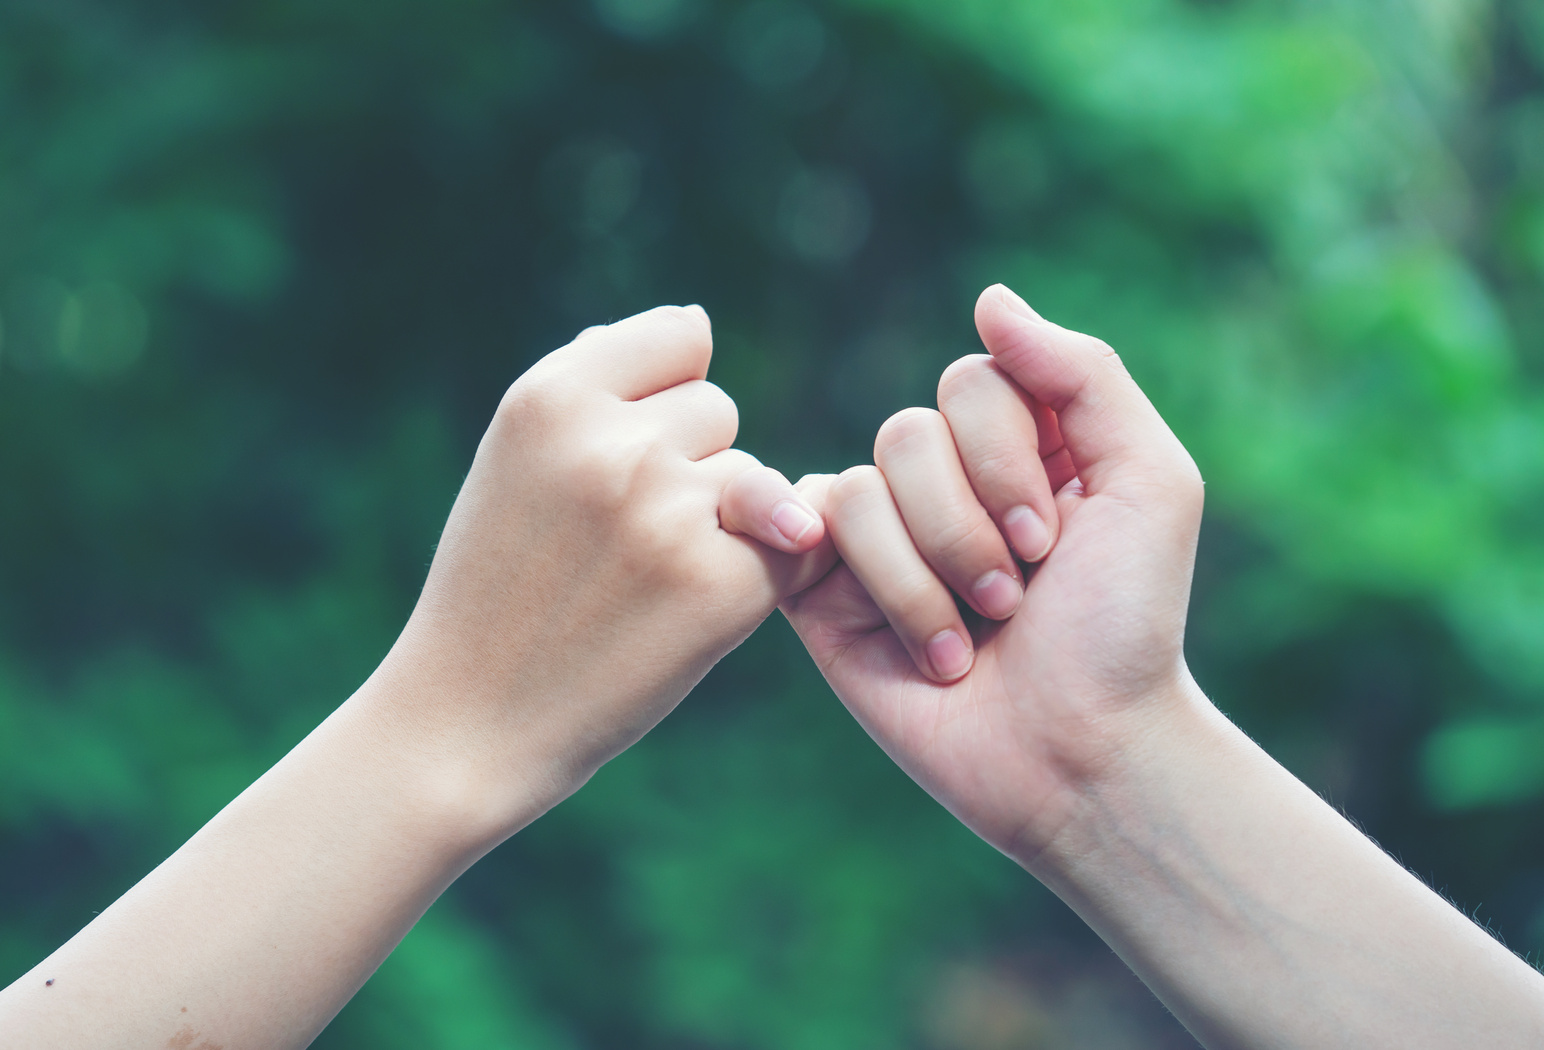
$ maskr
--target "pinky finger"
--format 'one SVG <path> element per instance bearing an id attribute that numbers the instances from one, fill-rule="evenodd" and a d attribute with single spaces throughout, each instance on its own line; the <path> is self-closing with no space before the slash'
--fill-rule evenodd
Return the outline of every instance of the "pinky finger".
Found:
<path id="1" fill-rule="evenodd" d="M 759 465 L 748 468 L 730 480 L 720 499 L 720 522 L 725 531 L 750 536 L 775 549 L 790 553 L 804 553 L 817 547 L 825 535 L 824 523 L 820 516 L 781 473 L 771 468 Z"/>

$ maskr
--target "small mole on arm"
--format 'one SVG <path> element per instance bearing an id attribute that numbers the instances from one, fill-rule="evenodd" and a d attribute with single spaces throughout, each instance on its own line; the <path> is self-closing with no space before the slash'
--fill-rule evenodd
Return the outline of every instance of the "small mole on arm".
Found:
<path id="1" fill-rule="evenodd" d="M 181 1013 L 186 1013 L 188 1008 L 184 1005 L 181 1009 Z"/>

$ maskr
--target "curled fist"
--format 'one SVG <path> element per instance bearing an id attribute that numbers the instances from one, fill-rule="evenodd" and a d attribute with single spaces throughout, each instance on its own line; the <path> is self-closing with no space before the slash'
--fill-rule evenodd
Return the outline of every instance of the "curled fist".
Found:
<path id="1" fill-rule="evenodd" d="M 784 598 L 817 580 L 835 560 L 819 515 L 783 476 L 732 447 L 739 421 L 733 400 L 706 379 L 712 345 L 709 317 L 698 307 L 662 307 L 611 325 L 592 328 L 534 366 L 508 390 L 483 440 L 445 528 L 418 607 L 380 674 L 415 680 L 398 692 L 423 696 L 426 677 L 445 702 L 412 713 L 435 723 L 425 739 L 447 742 L 487 793 L 500 825 L 554 804 L 666 715 L 713 664 L 746 637 Z M 519 784 L 528 797 L 504 797 Z"/>

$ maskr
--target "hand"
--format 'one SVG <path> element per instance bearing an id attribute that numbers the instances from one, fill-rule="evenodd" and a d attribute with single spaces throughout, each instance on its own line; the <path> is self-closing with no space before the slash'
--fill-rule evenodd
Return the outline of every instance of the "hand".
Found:
<path id="1" fill-rule="evenodd" d="M 361 689 L 161 865 L 39 966 L 0 993 L 0 1042 L 7 1046 L 307 1047 L 437 896 L 478 857 L 578 786 L 596 767 L 656 723 L 718 658 L 754 628 L 784 595 L 817 579 L 835 559 L 818 517 L 784 478 L 729 447 L 738 425 L 734 405 L 704 378 L 712 348 L 707 316 L 699 309 L 666 307 L 585 334 L 537 364 L 509 390 L 484 438 L 450 516 L 417 608 L 386 661 Z"/>
<path id="2" fill-rule="evenodd" d="M 501 834 L 559 800 L 660 720 L 715 662 L 747 636 L 784 597 L 819 578 L 835 559 L 818 514 L 782 476 L 731 447 L 739 423 L 733 401 L 705 378 L 711 354 L 710 322 L 701 308 L 662 307 L 609 326 L 592 328 L 530 369 L 505 395 L 449 517 L 417 609 L 376 679 L 416 747 L 443 750 L 486 799 Z"/>
<path id="3" fill-rule="evenodd" d="M 1007 288 L 993 286 L 977 302 L 976 324 L 989 353 L 956 361 L 939 382 L 940 413 L 909 409 L 888 421 L 876 439 L 876 467 L 858 467 L 808 488 L 819 498 L 843 565 L 782 607 L 838 695 L 869 732 L 914 779 L 987 840 L 1029 867 L 1074 815 L 1087 786 L 1140 742 L 1145 711 L 1183 700 L 1189 680 L 1181 646 L 1203 493 L 1200 477 L 1189 456 L 1106 345 L 1043 320 Z M 1021 597 L 1009 545 L 1025 560 L 1041 556 L 1054 541 L 1054 549 L 1029 578 Z M 952 588 L 979 616 L 973 643 L 949 592 Z"/>

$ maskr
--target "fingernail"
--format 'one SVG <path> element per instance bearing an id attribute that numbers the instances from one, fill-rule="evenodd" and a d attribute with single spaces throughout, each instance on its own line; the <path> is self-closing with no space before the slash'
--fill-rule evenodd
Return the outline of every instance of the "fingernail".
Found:
<path id="1" fill-rule="evenodd" d="M 796 544 L 817 525 L 818 520 L 813 513 L 793 500 L 783 500 L 775 506 L 771 515 L 772 525 L 792 544 Z"/>
<path id="2" fill-rule="evenodd" d="M 936 675 L 946 681 L 952 681 L 961 677 L 969 670 L 972 660 L 970 648 L 955 630 L 945 630 L 936 635 L 927 643 L 926 652 L 929 661 Z"/>
<path id="3" fill-rule="evenodd" d="M 1049 550 L 1051 542 L 1050 532 L 1046 524 L 1030 507 L 1021 505 L 1010 509 L 1005 515 L 1003 521 L 1010 541 L 1022 559 L 1035 563 L 1045 557 Z"/>
<path id="4" fill-rule="evenodd" d="M 1043 320 L 1039 314 L 1027 304 L 1025 300 L 1005 285 L 998 285 L 1002 290 L 1004 302 L 1012 311 L 1029 320 L 1036 321 Z"/>
<path id="5" fill-rule="evenodd" d="M 1017 607 L 1022 597 L 1022 589 L 1016 580 L 999 570 L 992 570 L 981 577 L 972 587 L 972 593 L 979 608 L 988 616 L 994 619 L 1004 619 L 1011 615 Z"/>

